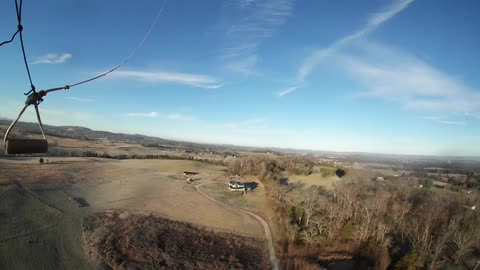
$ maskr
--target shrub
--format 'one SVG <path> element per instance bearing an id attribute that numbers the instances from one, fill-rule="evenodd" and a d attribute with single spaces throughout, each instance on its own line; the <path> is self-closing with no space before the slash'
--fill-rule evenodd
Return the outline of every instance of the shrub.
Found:
<path id="1" fill-rule="evenodd" d="M 398 270 L 415 270 L 423 267 L 424 264 L 422 256 L 420 254 L 417 249 L 413 249 L 408 253 L 395 265 L 395 269 Z"/>
<path id="2" fill-rule="evenodd" d="M 341 178 L 346 174 L 345 170 L 339 168 L 339 169 L 336 170 L 335 173 L 337 176 L 337 177 Z"/>
<path id="3" fill-rule="evenodd" d="M 422 178 L 424 179 L 419 179 L 419 183 L 421 186 L 422 184 L 424 188 L 429 188 L 433 186 L 433 180 L 428 178 Z"/>

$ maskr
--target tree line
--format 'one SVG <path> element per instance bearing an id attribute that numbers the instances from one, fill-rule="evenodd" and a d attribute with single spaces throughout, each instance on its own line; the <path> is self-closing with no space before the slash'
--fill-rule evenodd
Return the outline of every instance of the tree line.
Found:
<path id="1" fill-rule="evenodd" d="M 234 175 L 239 175 L 243 176 L 248 175 L 254 175 L 258 177 L 262 180 L 277 179 L 284 174 L 307 175 L 311 174 L 313 171 L 314 163 L 310 159 L 299 157 L 290 157 L 286 156 L 280 157 L 270 157 L 262 155 L 255 155 L 251 156 L 246 156 L 234 159 L 231 160 L 227 165 L 228 171 Z"/>
<path id="2" fill-rule="evenodd" d="M 352 179 L 339 181 L 329 192 L 322 187 L 314 186 L 305 189 L 294 185 L 280 185 L 274 182 L 267 183 L 269 196 L 274 200 L 277 209 L 278 219 L 287 245 L 291 245 L 293 250 L 297 247 L 313 247 L 315 252 L 309 256 L 326 252 L 336 252 L 341 251 L 370 258 L 374 263 L 375 269 L 386 269 L 393 266 L 393 269 L 437 269 L 445 263 L 462 264 L 474 250 L 480 251 L 480 218 L 477 212 L 468 207 L 470 202 L 467 198 L 453 194 L 446 194 L 441 190 L 420 189 L 403 184 L 384 184 L 368 180 Z"/>
<path id="3" fill-rule="evenodd" d="M 275 220 L 281 232 L 280 236 L 282 265 L 286 269 L 307 269 L 309 265 L 318 263 L 329 254 L 336 254 L 341 257 L 346 255 L 363 257 L 370 260 L 374 269 L 438 269 L 446 264 L 465 265 L 474 252 L 480 253 L 480 214 L 470 207 L 479 202 L 477 195 L 437 189 L 419 188 L 419 181 L 414 178 L 402 182 L 386 181 L 379 182 L 368 179 L 358 179 L 350 176 L 336 182 L 331 189 L 315 186 L 306 187 L 301 184 L 284 184 L 279 180 L 286 174 L 311 174 L 314 163 L 303 158 L 285 157 L 250 156 L 231 160 L 227 168 L 232 174 L 245 175 L 256 175 L 265 185 L 267 194 L 274 204 L 276 216 Z"/>

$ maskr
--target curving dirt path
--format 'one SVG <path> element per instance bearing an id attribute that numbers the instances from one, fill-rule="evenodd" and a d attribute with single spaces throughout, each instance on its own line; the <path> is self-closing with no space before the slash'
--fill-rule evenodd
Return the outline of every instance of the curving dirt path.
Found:
<path id="1" fill-rule="evenodd" d="M 265 219 L 258 215 L 254 213 L 240 208 L 236 208 L 221 202 L 211 197 L 200 189 L 201 186 L 208 184 L 215 183 L 219 183 L 214 181 L 207 182 L 201 183 L 195 186 L 195 187 L 199 193 L 209 200 L 218 204 L 233 211 L 240 213 L 249 215 L 254 218 L 260 222 L 264 229 L 266 239 L 268 244 L 269 254 L 269 259 L 272 270 L 278 270 L 278 266 L 273 245 L 272 235 L 268 224 Z"/>

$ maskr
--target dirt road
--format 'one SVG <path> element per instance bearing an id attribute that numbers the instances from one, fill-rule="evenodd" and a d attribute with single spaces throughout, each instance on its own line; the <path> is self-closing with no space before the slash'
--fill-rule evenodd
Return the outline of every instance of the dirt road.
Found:
<path id="1" fill-rule="evenodd" d="M 273 245 L 272 235 L 269 227 L 267 222 L 260 216 L 254 213 L 240 208 L 236 208 L 221 202 L 211 197 L 200 189 L 201 186 L 208 184 L 215 183 L 219 183 L 214 181 L 207 182 L 201 183 L 195 186 L 199 193 L 209 200 L 214 202 L 224 207 L 236 212 L 245 214 L 249 215 L 254 218 L 260 222 L 264 229 L 266 239 L 268 244 L 269 254 L 269 259 L 272 270 L 278 270 L 278 266 Z"/>

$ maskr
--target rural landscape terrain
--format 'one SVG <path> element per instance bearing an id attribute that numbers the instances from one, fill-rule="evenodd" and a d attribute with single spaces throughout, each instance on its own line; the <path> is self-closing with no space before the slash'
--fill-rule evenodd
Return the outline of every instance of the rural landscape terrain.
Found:
<path id="1" fill-rule="evenodd" d="M 358 269 L 480 269 L 480 159 L 476 158 L 382 155 L 359 153 L 343 153 L 201 144 L 168 140 L 148 136 L 110 133 L 81 127 L 45 126 L 50 148 L 48 155 L 0 156 L 0 269 Z M 15 136 L 35 138 L 39 136 L 38 127 L 31 123 L 19 123 Z M 4 134 L 9 122 L 0 120 L 0 136 Z"/>
<path id="2" fill-rule="evenodd" d="M 39 1 L 7 0 L 0 3 L 0 139 L 0 266 L 0 270 L 443 270 L 480 270 L 480 13 L 480 1 L 359 0 L 341 1 L 249 0 Z"/>

